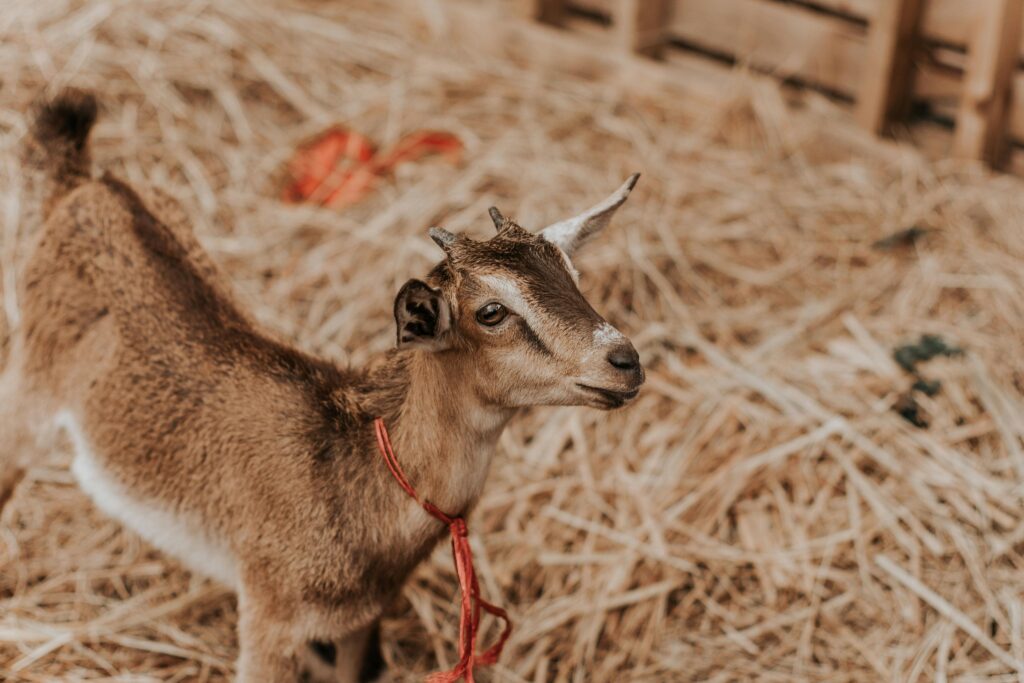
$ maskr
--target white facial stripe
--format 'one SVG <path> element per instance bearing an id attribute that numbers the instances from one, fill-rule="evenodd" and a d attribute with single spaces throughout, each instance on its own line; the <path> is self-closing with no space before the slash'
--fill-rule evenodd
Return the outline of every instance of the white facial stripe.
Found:
<path id="1" fill-rule="evenodd" d="M 539 336 L 539 331 L 544 330 L 546 326 L 545 322 L 531 306 L 529 306 L 517 282 L 513 279 L 496 275 L 482 275 L 477 278 L 484 284 L 492 288 L 503 303 L 523 319 L 534 334 Z"/>
<path id="2" fill-rule="evenodd" d="M 530 317 L 532 312 L 528 308 L 525 298 L 517 283 L 509 278 L 493 275 L 479 275 L 478 280 L 496 292 L 499 299 L 517 314 L 531 322 Z"/>
<path id="3" fill-rule="evenodd" d="M 594 344 L 598 346 L 604 346 L 623 341 L 625 339 L 624 335 L 606 321 L 595 328 L 593 335 Z"/>

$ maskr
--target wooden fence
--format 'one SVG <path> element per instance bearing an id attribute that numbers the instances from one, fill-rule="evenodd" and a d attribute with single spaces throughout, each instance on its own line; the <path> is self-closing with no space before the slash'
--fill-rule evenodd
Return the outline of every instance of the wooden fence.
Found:
<path id="1" fill-rule="evenodd" d="M 877 134 L 920 117 L 952 125 L 952 130 L 939 153 L 1001 165 L 1007 160 L 1010 143 L 1024 144 L 1024 72 L 1021 68 L 1022 0 L 516 0 L 521 12 L 538 21 L 564 27 L 601 26 L 617 50 L 671 62 L 685 53 L 724 62 L 742 63 L 792 83 L 816 88 L 854 107 L 857 121 Z"/>

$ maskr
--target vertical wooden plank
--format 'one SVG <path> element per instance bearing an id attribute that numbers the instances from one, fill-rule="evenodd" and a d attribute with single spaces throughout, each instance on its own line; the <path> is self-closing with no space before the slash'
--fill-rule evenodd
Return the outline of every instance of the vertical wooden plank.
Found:
<path id="1" fill-rule="evenodd" d="M 628 51 L 655 58 L 659 57 L 668 40 L 668 27 L 670 7 L 670 0 L 617 0 L 612 19 L 617 41 L 622 48 Z"/>
<path id="2" fill-rule="evenodd" d="M 879 5 L 870 25 L 866 49 L 866 57 L 857 94 L 856 117 L 861 126 L 874 133 L 881 133 L 889 121 L 905 117 L 909 111 L 910 97 L 912 92 L 913 54 L 920 25 L 923 6 L 922 0 L 887 0 Z"/>
<path id="3" fill-rule="evenodd" d="M 567 12 L 568 0 L 517 0 L 516 5 L 517 13 L 524 18 L 534 20 L 553 25 L 560 26 L 564 24 Z"/>
<path id="4" fill-rule="evenodd" d="M 1008 116 L 1013 78 L 1020 52 L 1022 13 L 1022 0 L 980 0 L 978 4 L 978 14 L 968 47 L 968 57 L 953 144 L 953 154 L 958 157 L 983 160 L 995 166 L 1004 162 L 1007 150 Z"/>

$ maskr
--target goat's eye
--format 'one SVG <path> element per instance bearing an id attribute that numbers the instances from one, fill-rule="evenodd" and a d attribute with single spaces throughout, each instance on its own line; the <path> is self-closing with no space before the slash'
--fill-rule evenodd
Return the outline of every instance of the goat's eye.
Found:
<path id="1" fill-rule="evenodd" d="M 476 319 L 480 324 L 488 326 L 493 326 L 498 324 L 506 318 L 508 314 L 508 309 L 500 303 L 494 302 L 487 304 L 478 310 L 476 314 Z"/>

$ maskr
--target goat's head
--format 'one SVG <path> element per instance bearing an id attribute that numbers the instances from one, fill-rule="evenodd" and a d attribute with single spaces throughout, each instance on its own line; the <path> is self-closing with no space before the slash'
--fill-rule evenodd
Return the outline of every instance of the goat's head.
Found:
<path id="1" fill-rule="evenodd" d="M 601 317 L 581 295 L 571 259 L 576 250 L 605 227 L 635 185 L 638 175 L 632 176 L 608 198 L 582 214 L 550 226 L 533 235 L 491 208 L 490 213 L 498 234 L 483 243 L 434 227 L 429 234 L 447 255 L 424 280 L 409 280 L 396 296 L 395 307 L 399 346 L 446 354 L 472 371 L 482 399 L 508 408 L 535 405 L 587 405 L 607 409 L 619 407 L 636 396 L 645 377 L 637 353 L 630 341 Z"/>

